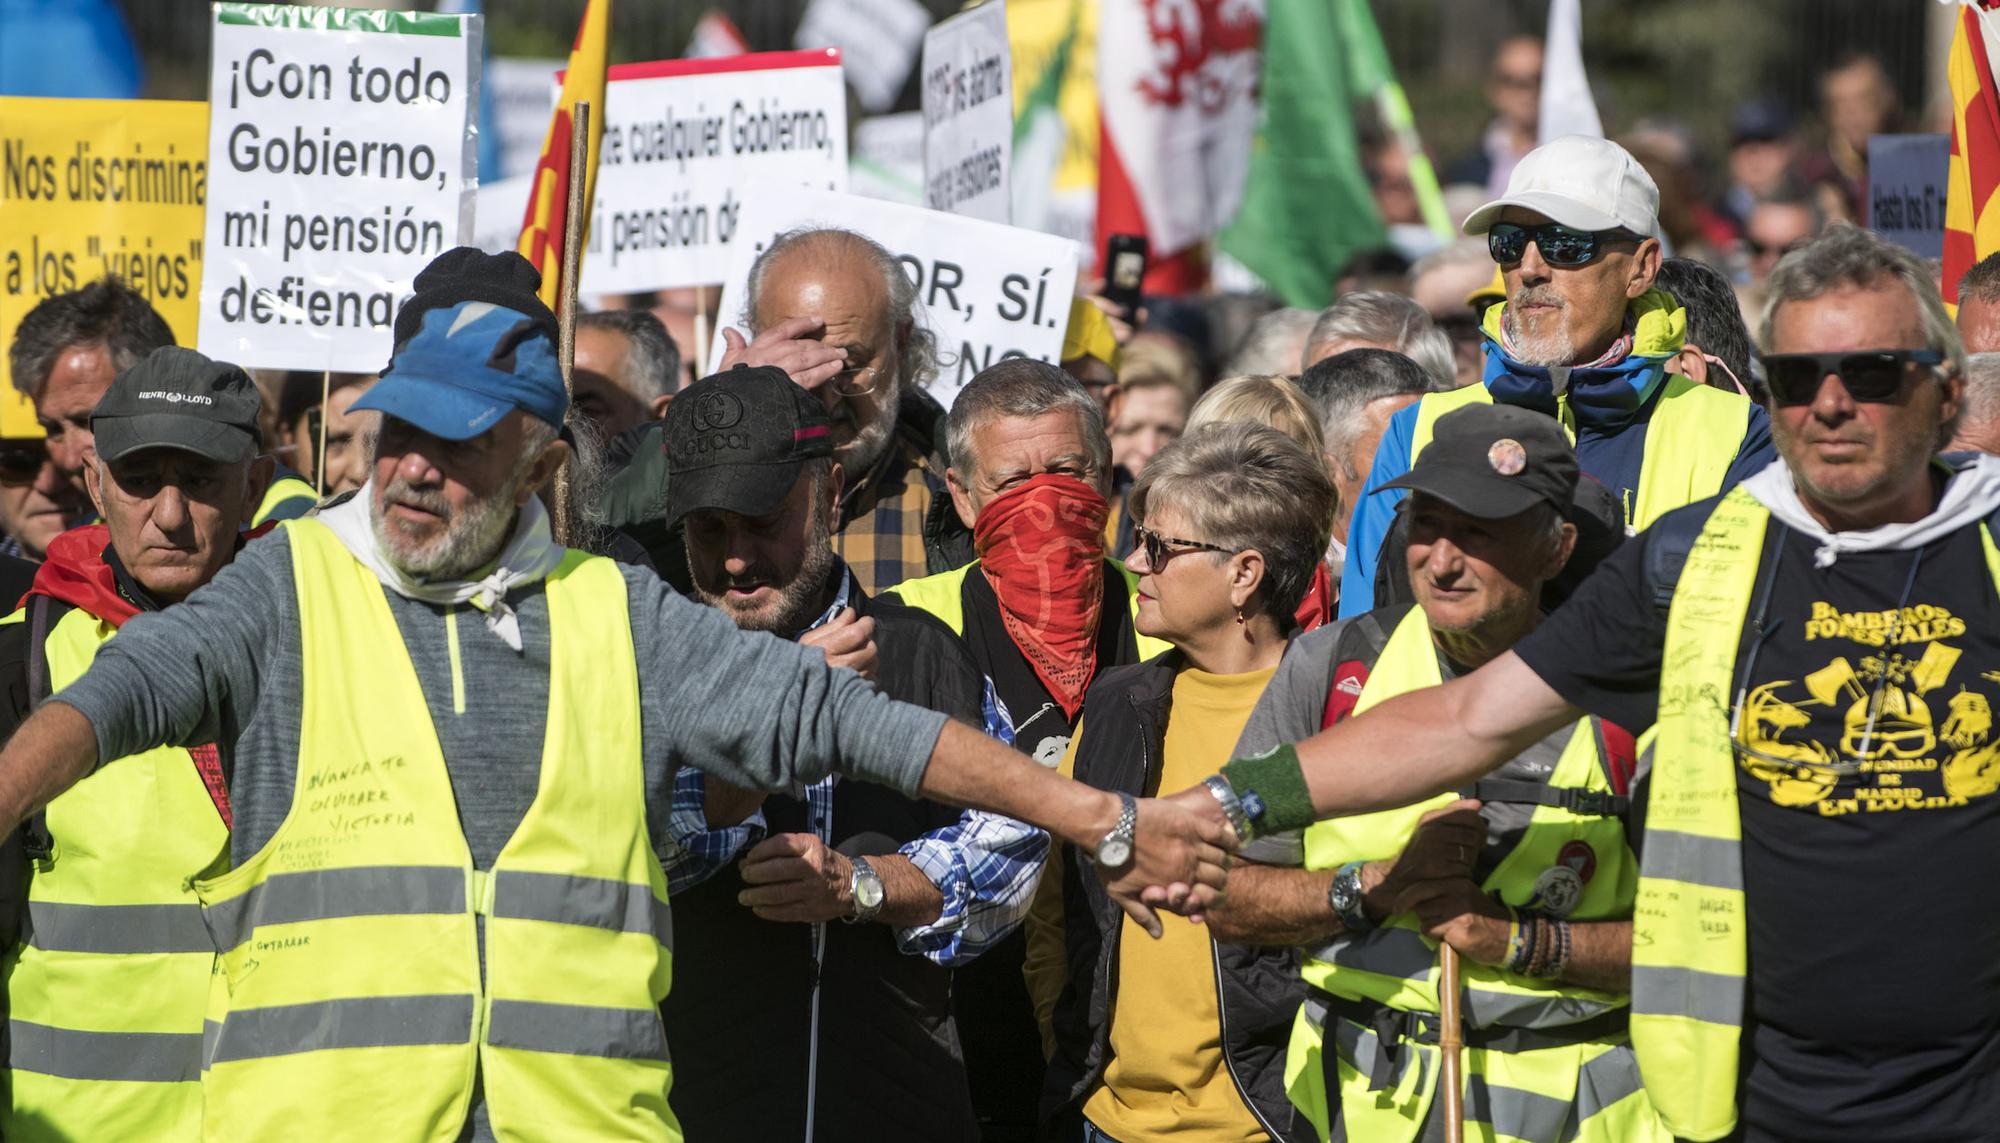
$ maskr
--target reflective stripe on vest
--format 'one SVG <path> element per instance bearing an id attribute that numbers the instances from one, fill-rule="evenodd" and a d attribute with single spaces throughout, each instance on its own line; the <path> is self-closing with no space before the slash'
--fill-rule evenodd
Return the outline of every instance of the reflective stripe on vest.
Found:
<path id="1" fill-rule="evenodd" d="M 1637 867 L 1618 819 L 1574 814 L 1558 806 L 1537 806 L 1519 843 L 1497 865 L 1482 887 L 1514 907 L 1535 907 L 1537 878 L 1561 861 L 1564 848 L 1578 841 L 1591 848 L 1595 867 L 1568 917 L 1581 922 L 1629 916 Z M 1306 955 L 1304 979 L 1322 992 L 1417 1014 L 1437 1012 L 1437 944 L 1422 936 L 1413 917 L 1397 915 L 1369 933 L 1339 937 Z M 1558 1137 L 1538 1133 L 1543 1108 L 1586 1105 L 1584 1068 L 1633 1070 L 1629 1047 L 1596 1041 L 1522 1053 L 1485 1050 L 1468 1053 L 1468 1115 L 1475 1082 L 1491 1092 L 1497 1132 L 1529 1139 Z M 1341 1101 L 1349 1138 L 1385 1143 L 1416 1138 L 1430 1105 L 1437 1079 L 1430 1048 L 1404 1043 L 1380 1069 L 1375 1033 L 1341 1018 L 1335 1021 L 1344 1082 Z M 1625 1006 L 1625 997 L 1518 976 L 1462 960 L 1465 1017 L 1470 1027 L 1556 1030 L 1616 1012 Z M 1417 806 L 1317 823 L 1305 833 L 1306 866 L 1315 869 L 1335 868 L 1349 861 L 1393 858 L 1407 844 L 1421 815 L 1456 798 L 1444 795 Z M 1421 609 L 1410 609 L 1387 640 L 1356 703 L 1356 715 L 1391 697 L 1442 682 L 1431 631 Z M 1308 1118 L 1327 1114 L 1319 1017 L 1302 1010 L 1287 1060 L 1288 1088 Z M 1553 787 L 1608 792 L 1609 782 L 1593 722 L 1578 721 L 1548 782 Z M 1665 1139 L 1642 1097 L 1602 1124 L 1578 1119 L 1590 1138 Z M 1387 1076 L 1387 1090 L 1373 1088 L 1373 1076 Z M 1533 1064 L 1513 1063 L 1516 1056 L 1534 1058 Z"/>
<path id="2" fill-rule="evenodd" d="M 1647 826 L 1634 932 L 1632 1041 L 1661 1114 L 1680 1136 L 1696 1141 L 1725 1137 L 1735 1128 L 1740 1044 L 1746 997 L 1747 935 L 1736 774 L 1729 731 L 1738 655 L 1761 564 L 1770 512 L 1740 487 L 1722 499 L 1689 552 L 1670 606 L 1662 662 L 1676 666 L 1662 681 L 1654 751 L 1673 764 L 1652 766 Z M 2000 587 L 2000 552 L 1983 524 L 1981 538 L 1990 578 Z"/>
<path id="3" fill-rule="evenodd" d="M 965 625 L 963 597 L 964 581 L 969 572 L 979 564 L 976 560 L 957 569 L 905 581 L 885 590 L 906 605 L 929 613 L 963 638 Z M 1141 634 L 1134 630 L 1139 661 L 1148 661 L 1171 649 L 1171 643 Z M 1122 562 L 1114 560 L 1112 564 L 1124 578 L 1133 616 L 1136 623 L 1138 601 L 1136 587 L 1139 576 L 1127 569 Z"/>
<path id="4" fill-rule="evenodd" d="M 50 856 L 32 867 L 21 943 L 6 966 L 11 1046 L 6 1099 L 0 1102 L 0 1134 L 11 1140 L 131 1138 L 191 1140 L 200 1136 L 200 1035 L 214 954 L 188 881 L 226 866 L 228 835 L 188 750 L 165 747 L 109 762 L 48 804 L 45 817 L 51 841 Z M 50 687 L 59 690 L 81 675 L 117 629 L 81 609 L 70 609 L 54 623 L 43 641 Z"/>
<path id="5" fill-rule="evenodd" d="M 338 1124 L 341 1138 L 455 1141 L 479 1084 L 496 1137 L 679 1139 L 667 1098 L 671 1072 L 657 1006 L 667 993 L 670 960 L 665 879 L 647 836 L 637 688 L 624 578 L 613 563 L 572 551 L 544 584 L 550 635 L 548 712 L 536 799 L 489 872 L 472 868 L 435 727 L 382 588 L 319 522 L 287 522 L 299 601 L 304 700 L 298 770 L 290 812 L 264 849 L 228 875 L 196 885 L 220 958 L 211 999 L 203 1079 L 209 1139 L 282 1138 L 299 1123 Z M 484 918 L 484 964 L 475 924 Z"/>
<path id="6" fill-rule="evenodd" d="M 1624 504 L 1628 529 L 1635 532 L 1647 528 L 1664 513 L 1717 494 L 1740 449 L 1751 415 L 1751 403 L 1741 396 L 1670 374 L 1661 382 L 1665 387 L 1646 425 L 1639 484 L 1635 496 Z M 1424 396 L 1419 404 L 1410 450 L 1411 463 L 1432 440 L 1437 419 L 1448 412 L 1473 404 L 1492 404 L 1491 392 L 1482 383 Z M 1566 433 L 1574 440 L 1576 427 L 1559 397 L 1559 413 Z"/>

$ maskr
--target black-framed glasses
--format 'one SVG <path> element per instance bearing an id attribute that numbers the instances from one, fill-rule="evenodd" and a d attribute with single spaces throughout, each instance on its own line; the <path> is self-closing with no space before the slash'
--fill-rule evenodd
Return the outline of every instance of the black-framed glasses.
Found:
<path id="1" fill-rule="evenodd" d="M 1928 349 L 1872 349 L 1823 353 L 1766 354 L 1761 356 L 1766 382 L 1774 401 L 1781 406 L 1799 406 L 1813 403 L 1827 374 L 1837 375 L 1853 400 L 1863 403 L 1893 403 L 1900 400 L 1916 365 L 1939 366 L 1945 359 L 1939 351 Z"/>
<path id="2" fill-rule="evenodd" d="M 1194 551 L 1205 551 L 1234 555 L 1237 550 L 1204 542 L 1164 536 L 1140 525 L 1135 525 L 1134 533 L 1146 555 L 1149 567 L 1156 573 L 1164 569 L 1167 562 L 1175 556 Z"/>
<path id="3" fill-rule="evenodd" d="M 18 486 L 29 484 L 36 480 L 48 458 L 46 445 L 43 440 L 23 438 L 0 440 L 0 485 Z"/>
<path id="4" fill-rule="evenodd" d="M 1623 228 L 1600 231 L 1581 230 L 1552 222 L 1533 226 L 1503 222 L 1493 224 L 1488 233 L 1489 253 L 1496 263 L 1509 266 L 1522 260 L 1529 242 L 1534 241 L 1543 261 L 1556 268 L 1574 268 L 1588 264 L 1596 258 L 1604 245 L 1614 242 L 1640 241 L 1643 237 Z"/>

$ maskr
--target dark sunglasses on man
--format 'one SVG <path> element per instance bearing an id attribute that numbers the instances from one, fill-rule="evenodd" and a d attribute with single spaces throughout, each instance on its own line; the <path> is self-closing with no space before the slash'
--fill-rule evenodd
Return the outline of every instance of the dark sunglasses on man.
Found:
<path id="1" fill-rule="evenodd" d="M 1944 362 L 1943 354 L 1931 349 L 1875 349 L 1824 353 L 1767 354 L 1760 357 L 1772 399 L 1780 406 L 1805 406 L 1815 401 L 1826 375 L 1837 375 L 1851 398 L 1860 403 L 1898 403 L 1902 398 L 1910 379 L 1924 375 L 1917 366 L 1936 367 Z"/>
<path id="2" fill-rule="evenodd" d="M 38 439 L 16 438 L 12 439 L 0 439 L 0 485 L 18 486 L 31 483 L 37 479 L 48 456 L 45 441 Z"/>
<path id="3" fill-rule="evenodd" d="M 1588 264 L 1597 258 L 1603 247 L 1613 243 L 1642 241 L 1644 237 L 1622 228 L 1599 231 L 1582 230 L 1551 222 L 1532 226 L 1499 221 L 1488 230 L 1489 252 L 1496 263 L 1509 266 L 1520 262 L 1530 241 L 1535 244 L 1543 261 L 1555 268 L 1575 268 Z"/>

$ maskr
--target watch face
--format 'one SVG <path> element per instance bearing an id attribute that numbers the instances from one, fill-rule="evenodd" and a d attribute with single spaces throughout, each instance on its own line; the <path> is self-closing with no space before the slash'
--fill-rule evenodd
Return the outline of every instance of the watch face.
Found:
<path id="1" fill-rule="evenodd" d="M 1096 857 L 1098 864 L 1114 868 L 1122 866 L 1130 860 L 1132 853 L 1131 842 L 1121 838 L 1110 838 L 1099 845 Z"/>
<path id="2" fill-rule="evenodd" d="M 854 891 L 855 900 L 863 909 L 874 909 L 879 907 L 883 900 L 884 892 L 879 877 L 865 876 L 858 879 Z"/>

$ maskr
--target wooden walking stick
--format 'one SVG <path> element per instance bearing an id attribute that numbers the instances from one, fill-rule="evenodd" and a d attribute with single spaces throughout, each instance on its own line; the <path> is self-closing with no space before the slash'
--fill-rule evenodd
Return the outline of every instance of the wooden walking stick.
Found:
<path id="1" fill-rule="evenodd" d="M 1440 976 L 1439 991 L 1440 1007 L 1439 1052 L 1441 1063 L 1439 1084 L 1442 1093 L 1446 1143 L 1464 1143 L 1463 1081 L 1462 1070 L 1463 1036 L 1461 1006 L 1461 972 L 1458 951 L 1449 944 L 1440 944 Z"/>
<path id="2" fill-rule="evenodd" d="M 557 314 L 559 325 L 558 357 L 566 394 L 571 393 L 580 270 L 584 232 L 584 190 L 588 160 L 589 127 L 592 108 L 589 101 L 580 100 L 572 105 L 571 153 L 566 190 L 565 230 L 561 259 L 561 279 Z M 555 476 L 552 530 L 557 542 L 566 546 L 575 543 L 575 507 L 571 501 L 570 473 L 571 461 L 566 459 Z"/>

